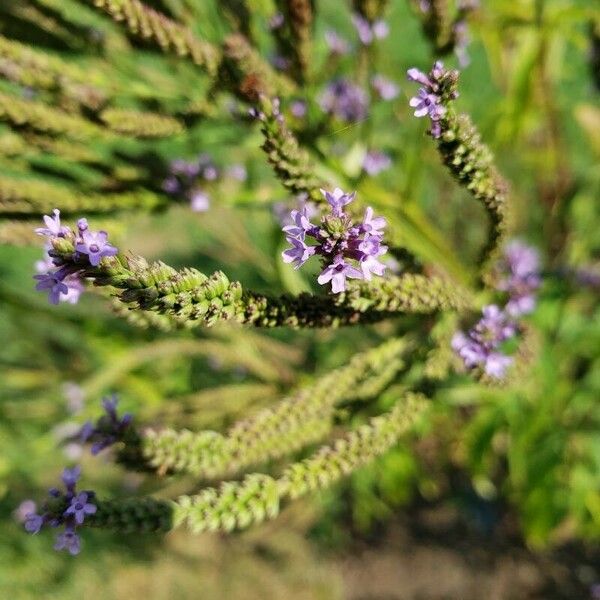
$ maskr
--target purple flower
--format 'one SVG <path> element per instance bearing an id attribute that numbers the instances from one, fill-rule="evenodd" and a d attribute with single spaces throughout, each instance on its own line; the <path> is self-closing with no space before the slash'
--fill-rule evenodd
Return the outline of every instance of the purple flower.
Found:
<path id="1" fill-rule="evenodd" d="M 331 191 L 321 190 L 330 207 L 330 213 L 322 216 L 320 226 L 313 225 L 309 219 L 307 208 L 292 211 L 293 224 L 284 226 L 283 230 L 291 247 L 283 252 L 283 260 L 287 263 L 293 262 L 298 269 L 313 255 L 322 256 L 324 268 L 317 279 L 321 285 L 331 283 L 332 293 L 340 293 L 346 289 L 346 278 L 371 280 L 372 274 L 383 275 L 386 266 L 377 259 L 387 251 L 387 247 L 381 243 L 386 222 L 383 217 L 374 217 L 372 209 L 367 207 L 362 223 L 355 225 L 344 208 L 355 199 L 355 193 L 346 193 L 338 187 Z M 315 245 L 307 245 L 306 238 L 314 239 Z"/>
<path id="2" fill-rule="evenodd" d="M 425 73 L 416 68 L 410 68 L 407 72 L 407 78 L 411 81 L 419 83 L 426 88 L 433 88 L 435 85 L 429 78 Z"/>
<path id="3" fill-rule="evenodd" d="M 344 207 L 355 199 L 356 192 L 348 194 L 344 192 L 339 188 L 335 188 L 332 193 L 322 189 L 320 190 L 324 197 L 331 207 L 332 213 L 335 216 L 341 216 Z"/>
<path id="4" fill-rule="evenodd" d="M 284 15 L 280 12 L 276 12 L 269 20 L 268 23 L 269 29 L 274 30 L 278 29 L 284 25 L 285 21 Z"/>
<path id="5" fill-rule="evenodd" d="M 73 526 L 67 526 L 64 532 L 57 537 L 54 549 L 58 551 L 67 550 L 72 555 L 77 555 L 80 551 L 80 539 Z"/>
<path id="6" fill-rule="evenodd" d="M 39 275 L 35 275 L 34 279 L 38 280 L 35 289 L 38 291 L 48 291 L 48 298 L 49 302 L 55 305 L 59 303 L 62 294 L 66 296 L 69 292 L 69 288 L 62 278 L 61 272 L 59 271 Z"/>
<path id="7" fill-rule="evenodd" d="M 13 512 L 13 516 L 16 521 L 20 523 L 24 523 L 27 517 L 31 514 L 37 512 L 37 505 L 32 499 L 28 499 L 21 502 L 18 506 Z"/>
<path id="8" fill-rule="evenodd" d="M 75 487 L 79 479 L 81 474 L 81 467 L 77 465 L 72 468 L 64 468 L 62 476 L 62 480 L 69 493 L 74 493 Z"/>
<path id="9" fill-rule="evenodd" d="M 35 534 L 39 533 L 44 523 L 43 517 L 39 515 L 34 512 L 31 512 L 25 517 L 24 526 L 25 529 L 28 533 Z"/>
<path id="10" fill-rule="evenodd" d="M 514 324 L 510 322 L 507 315 L 496 305 L 489 305 L 484 307 L 482 311 L 483 316 L 471 331 L 471 337 L 477 342 L 486 348 L 495 348 L 497 345 L 515 335 L 516 332 Z"/>
<path id="11" fill-rule="evenodd" d="M 390 79 L 378 74 L 371 79 L 371 85 L 382 100 L 393 100 L 399 95 L 400 89 L 398 85 Z"/>
<path id="12" fill-rule="evenodd" d="M 325 30 L 325 40 L 327 45 L 329 49 L 332 54 L 343 55 L 347 54 L 350 50 L 350 44 L 336 32 L 333 30 Z"/>
<path id="13" fill-rule="evenodd" d="M 60 211 L 57 209 L 53 209 L 53 216 L 46 215 L 43 217 L 46 227 L 36 228 L 35 232 L 39 235 L 51 237 L 62 237 L 70 231 L 68 227 L 61 225 L 60 216 Z"/>
<path id="14" fill-rule="evenodd" d="M 499 379 L 505 378 L 506 370 L 513 364 L 513 359 L 499 352 L 493 352 L 488 354 L 484 363 L 484 370 L 487 375 Z"/>
<path id="15" fill-rule="evenodd" d="M 419 117 L 429 116 L 432 120 L 437 121 L 444 115 L 446 111 L 445 107 L 440 104 L 441 100 L 439 96 L 427 92 L 424 88 L 420 88 L 417 95 L 411 98 L 408 104 L 415 109 L 414 116 Z"/>
<path id="16" fill-rule="evenodd" d="M 234 180 L 242 182 L 246 181 L 248 175 L 246 168 L 243 164 L 231 164 L 226 170 L 227 176 Z"/>
<path id="17" fill-rule="evenodd" d="M 191 193 L 190 202 L 190 207 L 193 212 L 206 212 L 210 207 L 210 198 L 203 190 L 197 189 Z"/>
<path id="18" fill-rule="evenodd" d="M 330 82 L 318 100 L 323 111 L 347 122 L 354 122 L 362 120 L 367 117 L 368 101 L 368 97 L 363 89 L 344 78 Z"/>
<path id="19" fill-rule="evenodd" d="M 80 492 L 79 494 L 71 499 L 71 503 L 64 513 L 65 516 L 72 515 L 78 525 L 83 524 L 86 515 L 96 514 L 97 509 L 96 505 L 88 502 L 88 493 L 84 492 Z"/>
<path id="20" fill-rule="evenodd" d="M 178 193 L 182 189 L 179 180 L 175 176 L 171 175 L 165 179 L 162 184 L 162 189 L 169 194 L 173 195 Z"/>
<path id="21" fill-rule="evenodd" d="M 288 237 L 287 240 L 293 247 L 289 248 L 282 252 L 282 258 L 285 263 L 294 263 L 294 267 L 297 269 L 301 267 L 309 258 L 315 254 L 315 247 L 307 245 L 303 240 L 292 237 Z"/>
<path id="22" fill-rule="evenodd" d="M 483 316 L 466 335 L 463 331 L 456 332 L 452 339 L 451 346 L 455 353 L 462 359 L 465 366 L 470 369 L 479 367 L 488 375 L 498 379 L 503 378 L 508 367 L 512 364 L 513 360 L 498 350 L 501 343 L 515 335 L 516 331 L 515 325 L 510 321 L 508 315 L 495 305 L 489 305 L 483 308 Z"/>
<path id="23" fill-rule="evenodd" d="M 292 210 L 290 215 L 294 224 L 292 225 L 284 226 L 282 229 L 286 236 L 292 236 L 303 240 L 307 232 L 312 230 L 316 227 L 310 222 L 308 214 L 308 209 L 305 205 L 301 210 Z"/>
<path id="24" fill-rule="evenodd" d="M 507 304 L 507 312 L 515 317 L 530 313 L 534 310 L 536 302 L 535 293 L 541 284 L 540 271 L 540 259 L 537 250 L 519 241 L 513 241 L 506 246 L 503 257 L 499 265 L 499 276 L 497 288 L 509 294 L 509 300 Z"/>
<path id="25" fill-rule="evenodd" d="M 118 252 L 117 248 L 111 245 L 108 241 L 108 234 L 104 231 L 97 232 L 86 230 L 81 237 L 81 241 L 76 244 L 76 249 L 78 253 L 88 255 L 89 262 L 93 266 L 98 266 L 102 257 L 108 257 L 115 256 Z"/>
<path id="26" fill-rule="evenodd" d="M 369 45 L 376 39 L 384 39 L 389 33 L 389 25 L 383 20 L 378 20 L 371 24 L 369 21 L 360 15 L 355 13 L 351 18 L 356 29 L 360 40 L 365 45 Z"/>
<path id="27" fill-rule="evenodd" d="M 117 410 L 118 399 L 115 393 L 112 396 L 103 398 L 102 404 L 106 414 L 99 418 L 96 424 L 88 421 L 84 424 L 79 433 L 81 443 L 92 442 L 91 452 L 94 456 L 104 449 L 116 443 L 120 440 L 131 423 L 133 418 L 131 414 L 127 413 L 120 418 L 118 417 Z"/>
<path id="28" fill-rule="evenodd" d="M 305 117 L 307 113 L 307 103 L 303 100 L 294 100 L 290 106 L 290 111 L 293 116 L 298 119 L 301 119 Z"/>
<path id="29" fill-rule="evenodd" d="M 359 279 L 363 278 L 363 273 L 345 262 L 342 256 L 338 255 L 330 265 L 326 266 L 317 279 L 318 283 L 323 285 L 331 281 L 331 288 L 333 293 L 339 293 L 345 291 L 346 278 L 350 278 Z"/>
<path id="30" fill-rule="evenodd" d="M 470 58 L 467 49 L 470 42 L 470 38 L 466 22 L 463 20 L 458 20 L 453 27 L 455 40 L 454 52 L 458 60 L 459 65 L 464 68 L 470 64 Z"/>
<path id="31" fill-rule="evenodd" d="M 371 236 L 383 236 L 383 233 L 382 229 L 386 227 L 387 223 L 386 219 L 383 217 L 373 217 L 373 209 L 367 206 L 363 220 L 361 224 L 361 231 L 370 235 Z"/>
<path id="32" fill-rule="evenodd" d="M 391 158 L 385 153 L 375 150 L 370 150 L 365 155 L 362 166 L 364 171 L 370 176 L 374 176 L 385 170 L 387 170 L 392 164 Z"/>

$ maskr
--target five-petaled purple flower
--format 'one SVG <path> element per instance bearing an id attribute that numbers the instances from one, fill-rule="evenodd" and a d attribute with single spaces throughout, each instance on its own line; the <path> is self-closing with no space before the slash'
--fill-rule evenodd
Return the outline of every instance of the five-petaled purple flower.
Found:
<path id="1" fill-rule="evenodd" d="M 76 250 L 81 254 L 87 254 L 91 266 L 98 266 L 102 257 L 108 257 L 115 256 L 118 252 L 117 248 L 111 245 L 108 241 L 108 234 L 104 231 L 92 231 L 86 230 L 82 233 L 81 240 L 76 245 Z"/>
<path id="2" fill-rule="evenodd" d="M 359 279 L 370 280 L 373 274 L 382 276 L 386 265 L 377 259 L 387 251 L 387 247 L 382 244 L 383 232 L 386 222 L 383 217 L 374 217 L 372 208 L 367 207 L 362 223 L 354 224 L 344 208 L 355 199 L 355 193 L 346 193 L 337 187 L 333 191 L 321 190 L 330 208 L 330 213 L 323 216 L 320 225 L 314 225 L 310 220 L 306 207 L 291 212 L 292 224 L 283 227 L 288 243 L 292 245 L 281 254 L 285 263 L 293 263 L 297 269 L 315 254 L 323 259 L 323 267 L 317 281 L 322 285 L 330 283 L 332 292 L 337 294 L 346 290 L 346 279 Z M 308 245 L 307 238 L 314 242 Z"/>
<path id="3" fill-rule="evenodd" d="M 88 494 L 85 492 L 81 492 L 71 499 L 71 504 L 64 513 L 65 516 L 72 515 L 78 525 L 83 524 L 86 515 L 95 514 L 97 510 L 96 506 L 88 501 Z"/>
<path id="4" fill-rule="evenodd" d="M 79 535 L 75 531 L 75 527 L 68 525 L 63 533 L 58 535 L 54 547 L 56 551 L 67 550 L 72 556 L 79 554 L 81 547 Z"/>
<path id="5" fill-rule="evenodd" d="M 70 230 L 66 227 L 61 225 L 60 212 L 58 209 L 53 209 L 53 216 L 46 215 L 43 217 L 46 227 L 36 228 L 35 232 L 40 235 L 51 237 L 62 237 Z"/>

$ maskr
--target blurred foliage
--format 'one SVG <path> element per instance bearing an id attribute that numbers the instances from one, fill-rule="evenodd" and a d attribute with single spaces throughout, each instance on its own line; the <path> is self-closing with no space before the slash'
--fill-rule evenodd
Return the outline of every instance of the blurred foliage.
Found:
<path id="1" fill-rule="evenodd" d="M 96 416 L 100 395 L 118 390 L 124 407 L 145 423 L 220 429 L 348 360 L 358 350 L 411 328 L 411 319 L 337 331 L 267 332 L 228 327 L 170 335 L 136 328 L 111 314 L 104 300 L 90 293 L 76 306 L 49 307 L 32 289 L 33 262 L 41 257 L 29 228 L 55 198 L 90 197 L 90 212 L 109 213 L 96 220 L 135 253 L 209 271 L 218 267 L 256 289 L 296 292 L 310 288 L 309 277 L 280 265 L 281 231 L 268 206 L 286 195 L 262 159 L 260 133 L 246 127 L 245 106 L 228 96 L 213 97 L 208 76 L 199 68 L 126 35 L 123 28 L 87 2 L 72 0 L 9 0 L 0 6 L 0 203 L 7 218 L 0 222 L 0 242 L 14 244 L 0 247 L 0 426 L 0 517 L 4 543 L 0 552 L 0 596 L 10 598 L 198 598 L 339 598 L 342 590 L 336 574 L 319 556 L 323 546 L 340 550 L 355 536 L 368 534 L 412 502 L 445 500 L 459 505 L 470 520 L 489 533 L 499 526 L 500 506 L 517 514 L 521 535 L 534 547 L 600 538 L 600 310 L 597 291 L 568 275 L 575 269 L 598 267 L 600 259 L 600 110 L 597 85 L 597 15 L 588 0 L 491 0 L 471 16 L 471 63 L 461 74 L 461 106 L 471 115 L 495 153 L 498 167 L 511 183 L 517 233 L 542 249 L 546 275 L 537 311 L 529 320 L 534 360 L 504 387 L 489 388 L 456 374 L 434 386 L 433 408 L 417 442 L 395 449 L 332 490 L 287 509 L 277 521 L 231 537 L 177 533 L 163 539 L 85 531 L 84 552 L 75 560 L 52 551 L 47 536 L 25 536 L 12 514 L 23 498 L 41 498 L 65 462 L 80 459 L 81 449 L 67 440 L 87 417 Z M 354 187 L 376 207 L 386 211 L 398 239 L 422 259 L 464 281 L 485 235 L 481 211 L 449 180 L 419 122 L 411 117 L 404 92 L 398 102 L 378 104 L 366 122 L 331 130 L 312 150 L 324 158 L 318 175 Z M 210 190 L 214 205 L 207 214 L 192 215 L 160 190 L 170 159 L 208 152 L 221 168 L 239 161 L 249 169 L 247 182 L 218 181 Z M 391 3 L 388 15 L 392 34 L 377 47 L 373 59 L 384 75 L 400 81 L 409 66 L 430 64 L 431 51 L 407 2 Z M 169 496 L 195 489 L 195 481 L 125 474 L 109 463 L 84 457 L 85 484 L 104 494 Z M 147 3 L 188 26 L 203 39 L 217 45 L 240 14 L 233 1 L 159 0 Z M 329 65 L 322 33 L 329 27 L 354 40 L 348 11 L 340 11 L 338 1 L 317 2 L 312 68 L 321 80 L 354 67 L 353 55 Z M 360 402 L 339 409 L 356 424 L 389 407 L 400 388 L 421 379 L 423 366 L 414 366 L 369 405 Z M 237 23 L 267 53 L 273 49 L 266 23 L 274 8 L 267 0 L 247 0 L 249 19 Z M 393 155 L 394 168 L 372 180 L 359 173 L 360 159 L 373 144 Z M 317 114 L 315 77 L 302 88 L 311 115 Z M 11 51 L 26 61 L 16 67 Z"/>

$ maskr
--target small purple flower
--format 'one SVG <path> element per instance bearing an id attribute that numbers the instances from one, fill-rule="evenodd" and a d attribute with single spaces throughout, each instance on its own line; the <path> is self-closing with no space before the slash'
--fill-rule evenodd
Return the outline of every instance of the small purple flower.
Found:
<path id="1" fill-rule="evenodd" d="M 306 116 L 308 108 L 306 102 L 303 100 L 294 100 L 290 106 L 290 111 L 293 116 L 298 119 L 302 119 Z"/>
<path id="2" fill-rule="evenodd" d="M 44 523 L 43 517 L 39 515 L 34 512 L 31 512 L 25 517 L 24 526 L 25 529 L 28 533 L 35 534 L 39 533 Z"/>
<path id="3" fill-rule="evenodd" d="M 370 235 L 371 236 L 383 236 L 383 232 L 382 229 L 386 227 L 387 223 L 385 217 L 373 217 L 373 210 L 370 206 L 365 209 L 365 214 L 363 220 L 361 224 L 361 231 Z"/>
<path id="4" fill-rule="evenodd" d="M 210 206 L 210 198 L 203 190 L 197 189 L 192 191 L 190 199 L 190 207 L 193 212 L 205 212 L 209 210 Z"/>
<path id="5" fill-rule="evenodd" d="M 488 376 L 500 379 L 504 378 L 506 371 L 513 363 L 513 359 L 499 352 L 492 352 L 485 358 L 484 365 L 484 371 Z"/>
<path id="6" fill-rule="evenodd" d="M 389 25 L 383 20 L 378 20 L 371 24 L 369 21 L 360 15 L 355 13 L 351 17 L 361 42 L 365 45 L 369 45 L 376 39 L 382 39 L 388 36 L 389 32 Z"/>
<path id="7" fill-rule="evenodd" d="M 281 12 L 277 12 L 269 19 L 268 23 L 269 29 L 274 30 L 278 29 L 284 25 L 285 21 L 285 17 Z"/>
<path id="8" fill-rule="evenodd" d="M 541 284 L 540 271 L 540 259 L 537 250 L 519 241 L 513 241 L 506 246 L 503 258 L 500 262 L 499 269 L 499 279 L 496 288 L 509 294 L 509 300 L 507 304 L 507 312 L 515 317 L 530 313 L 534 310 L 536 302 L 535 293 Z"/>
<path id="9" fill-rule="evenodd" d="M 378 74 L 371 79 L 371 85 L 381 99 L 386 101 L 395 99 L 400 94 L 400 88 L 395 82 L 383 76 Z"/>
<path id="10" fill-rule="evenodd" d="M 365 155 L 362 166 L 364 171 L 370 176 L 374 176 L 388 169 L 392 164 L 391 158 L 385 153 L 375 150 L 370 150 Z"/>
<path id="11" fill-rule="evenodd" d="M 28 499 L 21 502 L 16 508 L 13 512 L 13 516 L 16 521 L 20 523 L 24 523 L 27 518 L 30 514 L 34 514 L 37 510 L 37 506 L 34 500 Z"/>
<path id="12" fill-rule="evenodd" d="M 71 503 L 64 513 L 65 516 L 72 515 L 78 525 L 83 524 L 86 515 L 96 514 L 97 509 L 96 505 L 88 502 L 89 497 L 87 492 L 80 492 L 79 494 L 71 499 Z"/>
<path id="13" fill-rule="evenodd" d="M 323 111 L 347 122 L 355 122 L 363 120 L 367 116 L 368 106 L 368 96 L 362 88 L 350 82 L 349 80 L 342 78 L 329 83 L 319 99 L 319 105 Z"/>
<path id="14" fill-rule="evenodd" d="M 473 329 L 470 335 L 473 339 L 487 348 L 494 348 L 502 342 L 514 336 L 516 331 L 513 323 L 510 322 L 507 315 L 496 305 L 489 305 L 484 307 L 482 311 L 483 316 Z"/>
<path id="15" fill-rule="evenodd" d="M 458 60 L 459 65 L 463 68 L 467 67 L 470 62 L 470 58 L 467 49 L 470 42 L 470 38 L 466 21 L 464 20 L 458 20 L 453 27 L 455 40 L 454 52 Z"/>
<path id="16" fill-rule="evenodd" d="M 350 45 L 348 41 L 341 37 L 338 33 L 333 30 L 325 30 L 325 40 L 327 45 L 329 49 L 332 54 L 341 55 L 349 54 L 350 49 Z"/>
<path id="17" fill-rule="evenodd" d="M 287 249 L 282 252 L 282 258 L 285 263 L 294 263 L 295 270 L 296 269 L 300 268 L 310 257 L 314 255 L 316 250 L 314 246 L 308 246 L 303 240 L 289 236 L 286 240 L 293 246 Z"/>
<path id="18" fill-rule="evenodd" d="M 176 177 L 172 175 L 163 180 L 162 187 L 163 191 L 169 194 L 173 195 L 178 193 L 181 189 L 181 185 L 179 181 Z"/>
<path id="19" fill-rule="evenodd" d="M 420 88 L 417 95 L 411 98 L 408 104 L 415 109 L 414 116 L 419 117 L 429 116 L 432 120 L 437 121 L 444 115 L 446 111 L 445 107 L 440 104 L 441 100 L 437 95 L 427 92 L 424 88 Z"/>
<path id="20" fill-rule="evenodd" d="M 242 164 L 232 164 L 226 169 L 226 173 L 228 177 L 237 181 L 242 182 L 246 181 L 248 175 L 246 167 Z"/>
<path id="21" fill-rule="evenodd" d="M 88 255 L 89 262 L 93 266 L 98 266 L 102 258 L 114 256 L 118 253 L 118 249 L 108 242 L 108 234 L 104 231 L 95 232 L 86 230 L 81 237 L 81 241 L 76 244 L 76 249 L 78 253 Z"/>
<path id="22" fill-rule="evenodd" d="M 332 213 L 335 216 L 340 216 L 343 211 L 343 207 L 355 200 L 356 192 L 348 194 L 344 192 L 339 188 L 335 188 L 332 193 L 322 189 L 320 190 L 324 197 L 331 207 Z"/>
<path id="23" fill-rule="evenodd" d="M 303 240 L 307 232 L 309 232 L 316 227 L 310 222 L 308 214 L 308 209 L 305 205 L 301 210 L 292 210 L 290 215 L 294 224 L 292 225 L 284 226 L 282 229 L 286 236 L 292 236 Z"/>
<path id="24" fill-rule="evenodd" d="M 46 227 L 36 228 L 35 232 L 40 235 L 51 237 L 62 237 L 69 232 L 69 228 L 61 225 L 60 216 L 60 211 L 57 209 L 53 209 L 53 216 L 46 215 L 43 217 Z"/>
<path id="25" fill-rule="evenodd" d="M 50 272 L 45 274 L 35 275 L 34 277 L 38 282 L 35 288 L 38 291 L 48 291 L 48 298 L 49 302 L 55 305 L 59 303 L 62 294 L 66 296 L 69 292 L 69 288 L 63 280 L 63 277 L 60 271 Z"/>
<path id="26" fill-rule="evenodd" d="M 80 236 L 81 235 L 86 231 L 88 230 L 89 226 L 88 222 L 86 218 L 81 218 L 77 220 L 77 225 Z"/>
<path id="27" fill-rule="evenodd" d="M 129 413 L 124 414 L 121 418 L 118 417 L 117 410 L 118 399 L 115 393 L 112 396 L 103 398 L 102 403 L 106 414 L 99 418 L 96 424 L 89 421 L 84 424 L 79 433 L 81 443 L 92 442 L 91 453 L 95 455 L 119 441 L 131 423 L 133 416 Z"/>
<path id="28" fill-rule="evenodd" d="M 80 477 L 81 473 L 81 466 L 77 465 L 72 468 L 64 468 L 62 476 L 62 480 L 69 493 L 74 493 L 75 487 Z"/>
<path id="29" fill-rule="evenodd" d="M 411 81 L 419 83 L 423 86 L 427 88 L 433 88 L 435 84 L 431 81 L 427 75 L 420 70 L 416 68 L 410 68 L 407 72 L 407 78 Z"/>
<path id="30" fill-rule="evenodd" d="M 73 526 L 67 526 L 64 532 L 57 537 L 54 549 L 58 551 L 67 550 L 72 555 L 77 555 L 80 551 L 80 539 Z"/>
<path id="31" fill-rule="evenodd" d="M 359 279 L 363 278 L 363 273 L 359 270 L 345 262 L 344 258 L 339 254 L 330 265 L 326 266 L 317 279 L 318 283 L 323 285 L 331 281 L 331 288 L 333 293 L 339 293 L 345 291 L 346 282 L 346 278 L 350 278 Z"/>

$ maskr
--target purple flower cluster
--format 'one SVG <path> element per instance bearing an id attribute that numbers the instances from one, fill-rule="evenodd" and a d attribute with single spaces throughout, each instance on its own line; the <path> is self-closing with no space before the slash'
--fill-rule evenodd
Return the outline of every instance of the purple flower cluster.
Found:
<path id="1" fill-rule="evenodd" d="M 497 285 L 498 289 L 508 293 L 509 297 L 505 310 L 513 317 L 518 317 L 530 313 L 534 310 L 536 302 L 536 292 L 541 283 L 540 270 L 540 258 L 537 250 L 515 239 L 506 246 L 503 257 L 499 265 L 499 275 Z"/>
<path id="2" fill-rule="evenodd" d="M 95 455 L 122 439 L 124 434 L 132 422 L 133 416 L 128 413 L 119 418 L 116 411 L 118 400 L 114 393 L 111 397 L 103 398 L 102 403 L 106 414 L 99 418 L 95 424 L 90 421 L 86 422 L 82 428 L 80 434 L 81 443 L 92 442 L 91 453 Z"/>
<path id="3" fill-rule="evenodd" d="M 483 308 L 483 317 L 466 334 L 461 331 L 455 333 L 451 343 L 452 348 L 462 359 L 466 367 L 470 369 L 480 367 L 487 375 L 499 379 L 503 378 L 507 369 L 512 363 L 512 358 L 499 351 L 499 347 L 502 343 L 516 334 L 516 327 L 510 320 L 507 314 L 495 305 L 489 305 Z"/>
<path id="4" fill-rule="evenodd" d="M 222 175 L 238 181 L 244 181 L 247 175 L 245 167 L 239 164 L 232 165 L 222 173 L 208 154 L 202 153 L 195 160 L 189 161 L 181 159 L 176 159 L 171 162 L 168 175 L 162 183 L 162 190 L 173 196 L 184 197 L 189 201 L 191 209 L 195 212 L 206 212 L 210 207 L 210 197 L 205 188 L 207 184 L 217 181 Z"/>
<path id="5" fill-rule="evenodd" d="M 54 550 L 67 550 L 72 556 L 80 553 L 80 539 L 76 531 L 77 526 L 83 525 L 87 517 L 96 513 L 97 507 L 93 502 L 96 494 L 92 491 L 76 492 L 76 485 L 80 475 L 80 466 L 71 469 L 65 468 L 63 472 L 62 479 L 66 490 L 63 494 L 56 488 L 49 489 L 49 498 L 45 504 L 42 514 L 38 514 L 35 510 L 35 504 L 31 503 L 32 510 L 24 516 L 24 527 L 27 532 L 37 534 L 46 525 L 54 528 L 64 525 L 64 531 L 57 536 Z"/>
<path id="6" fill-rule="evenodd" d="M 508 300 L 503 310 L 494 304 L 483 308 L 483 317 L 466 334 L 459 330 L 452 339 L 452 348 L 462 359 L 467 368 L 481 367 L 487 375 L 497 378 L 504 378 L 505 371 L 512 363 L 512 358 L 503 354 L 498 348 L 504 341 L 515 336 L 519 327 L 517 319 L 535 310 L 535 293 L 541 284 L 540 271 L 540 259 L 537 250 L 518 241 L 513 241 L 507 245 L 497 268 L 497 290 L 508 293 Z"/>
<path id="7" fill-rule="evenodd" d="M 337 187 L 333 192 L 321 190 L 329 205 L 330 213 L 323 216 L 320 225 L 311 224 L 306 207 L 301 210 L 293 210 L 291 214 L 293 224 L 282 227 L 290 247 L 281 254 L 285 263 L 294 263 L 295 268 L 299 268 L 312 256 L 317 255 L 322 257 L 324 267 L 318 278 L 318 283 L 323 285 L 331 282 L 332 293 L 340 293 L 346 290 L 346 278 L 370 280 L 373 274 L 382 276 L 386 266 L 378 260 L 388 249 L 382 242 L 386 220 L 382 217 L 374 217 L 372 208 L 368 207 L 360 224 L 356 225 L 345 211 L 345 207 L 355 199 L 355 193 L 347 194 Z M 307 239 L 314 241 L 314 245 L 307 244 Z"/>
<path id="8" fill-rule="evenodd" d="M 365 119 L 367 115 L 369 102 L 367 93 L 360 87 L 354 84 L 349 80 L 344 78 L 340 78 L 329 83 L 319 99 L 319 105 L 323 111 L 347 122 L 357 122 Z"/>
<path id="9" fill-rule="evenodd" d="M 107 232 L 90 230 L 86 218 L 78 219 L 77 231 L 73 231 L 68 227 L 61 224 L 59 209 L 54 209 L 53 216 L 44 216 L 45 227 L 37 228 L 35 233 L 49 238 L 44 259 L 35 263 L 38 274 L 33 277 L 37 280 L 36 291 L 48 291 L 49 301 L 53 304 L 57 304 L 62 300 L 73 304 L 77 302 L 84 288 L 82 277 L 82 271 L 88 266 L 98 266 L 102 258 L 114 256 L 118 253 L 117 249 L 108 242 Z M 53 241 L 59 238 L 69 238 L 73 240 L 75 248 L 75 264 L 62 265 L 52 254 Z"/>
<path id="10" fill-rule="evenodd" d="M 382 39 L 387 37 L 389 33 L 389 26 L 385 20 L 377 20 L 372 23 L 360 15 L 356 13 L 352 15 L 352 21 L 356 29 L 359 39 L 363 45 L 370 45 L 377 39 Z"/>
<path id="11" fill-rule="evenodd" d="M 443 104 L 444 99 L 443 95 L 445 84 L 452 72 L 446 70 L 441 61 L 436 61 L 430 72 L 426 74 L 416 68 L 412 68 L 407 71 L 407 76 L 410 81 L 414 81 L 421 84 L 416 96 L 412 97 L 409 102 L 410 106 L 415 109 L 414 115 L 417 117 L 429 116 L 431 120 L 431 126 L 430 133 L 435 138 L 441 137 L 441 128 L 440 121 L 446 113 L 446 108 Z M 452 100 L 458 96 L 457 92 L 454 89 L 449 96 Z"/>

